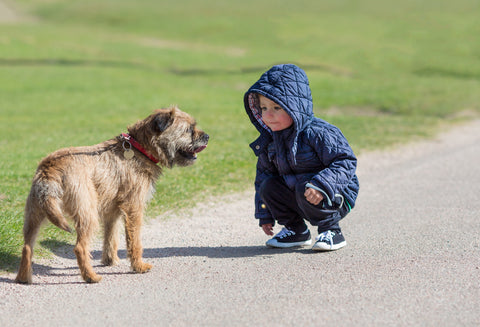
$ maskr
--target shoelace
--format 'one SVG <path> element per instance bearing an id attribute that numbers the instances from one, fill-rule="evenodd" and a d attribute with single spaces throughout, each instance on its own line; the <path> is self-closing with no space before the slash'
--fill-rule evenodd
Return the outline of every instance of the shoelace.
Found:
<path id="1" fill-rule="evenodd" d="M 295 235 L 295 232 L 284 227 L 282 229 L 275 237 L 277 237 L 281 239 L 285 237 L 287 237 L 291 235 Z"/>
<path id="2" fill-rule="evenodd" d="M 330 246 L 333 246 L 333 237 L 335 234 L 335 233 L 329 230 L 320 234 L 316 237 L 317 241 L 323 242 L 327 242 L 330 243 Z"/>

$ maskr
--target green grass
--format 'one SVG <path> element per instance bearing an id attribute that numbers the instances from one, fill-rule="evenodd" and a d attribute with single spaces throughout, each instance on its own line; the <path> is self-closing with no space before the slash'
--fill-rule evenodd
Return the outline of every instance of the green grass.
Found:
<path id="1" fill-rule="evenodd" d="M 62 0 L 19 0 L 14 3 L 27 19 L 14 24 L 0 24 L 0 124 L 3 136 L 0 141 L 0 270 L 13 270 L 17 265 L 22 243 L 23 207 L 36 166 L 43 156 L 61 147 L 95 144 L 124 132 L 127 125 L 145 117 L 155 108 L 176 104 L 194 116 L 211 137 L 209 146 L 195 166 L 165 171 L 158 184 L 156 196 L 149 206 L 148 215 L 152 217 L 175 208 L 189 206 L 208 197 L 241 190 L 251 185 L 254 173 L 255 158 L 247 145 L 258 135 L 243 110 L 242 95 L 262 72 L 277 63 L 293 62 L 304 68 L 310 79 L 316 114 L 339 126 L 346 135 L 356 153 L 389 147 L 419 138 L 429 137 L 440 128 L 463 117 L 478 117 L 480 112 L 480 3 L 474 0 L 428 0 L 424 1 L 344 0 L 300 1 L 272 0 L 219 1 L 97 0 L 72 1 Z M 47 242 L 72 242 L 73 237 L 48 225 L 41 234 L 37 250 L 48 254 Z"/>

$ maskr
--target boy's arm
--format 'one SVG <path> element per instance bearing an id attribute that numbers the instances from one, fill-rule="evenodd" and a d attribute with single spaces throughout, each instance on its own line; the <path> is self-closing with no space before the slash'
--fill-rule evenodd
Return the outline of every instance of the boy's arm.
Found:
<path id="1" fill-rule="evenodd" d="M 265 167 L 262 167 L 260 160 L 257 163 L 257 169 L 255 181 L 255 218 L 259 219 L 259 227 L 266 224 L 270 224 L 274 225 L 274 220 L 270 212 L 266 206 L 263 202 L 260 197 L 259 190 L 260 186 L 265 179 L 272 175 L 264 171 Z"/>
<path id="2" fill-rule="evenodd" d="M 319 137 L 315 138 L 314 148 L 323 164 L 326 168 L 314 175 L 307 186 L 319 190 L 326 199 L 329 204 L 334 201 L 337 196 L 343 197 L 349 184 L 354 177 L 356 172 L 357 160 L 347 140 L 338 128 L 333 127 Z"/>
<path id="3" fill-rule="evenodd" d="M 259 193 L 259 189 L 263 181 L 267 178 L 273 175 L 276 169 L 273 165 L 269 160 L 268 155 L 268 146 L 271 141 L 271 137 L 264 135 L 260 135 L 258 139 L 249 145 L 257 157 L 255 184 L 255 218 L 259 219 L 259 225 L 261 226 L 266 224 L 270 224 L 274 225 L 274 220 L 270 212 L 266 207 L 266 206 L 261 199 Z"/>

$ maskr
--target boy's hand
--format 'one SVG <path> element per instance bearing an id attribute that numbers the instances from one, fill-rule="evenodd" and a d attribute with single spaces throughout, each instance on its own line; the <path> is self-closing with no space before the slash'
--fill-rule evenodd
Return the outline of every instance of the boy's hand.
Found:
<path id="1" fill-rule="evenodd" d="M 265 224 L 261 226 L 265 234 L 270 236 L 274 235 L 273 230 L 273 225 L 271 224 Z"/>
<path id="2" fill-rule="evenodd" d="M 318 191 L 312 188 L 307 188 L 304 194 L 305 197 L 308 202 L 314 205 L 318 205 L 324 198 L 322 194 Z"/>

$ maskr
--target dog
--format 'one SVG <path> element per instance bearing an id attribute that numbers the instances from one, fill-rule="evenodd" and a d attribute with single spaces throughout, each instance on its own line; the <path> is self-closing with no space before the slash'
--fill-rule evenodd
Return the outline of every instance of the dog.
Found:
<path id="1" fill-rule="evenodd" d="M 15 282 L 27 284 L 32 284 L 32 260 L 34 243 L 41 224 L 46 218 L 56 226 L 66 231 L 72 232 L 65 216 L 71 219 L 77 234 L 77 239 L 74 250 L 82 278 L 89 283 L 97 283 L 102 277 L 96 274 L 91 266 L 89 244 L 101 222 L 104 227 L 104 237 L 102 259 L 103 265 L 114 265 L 120 262 L 117 254 L 119 221 L 123 219 L 125 227 L 127 254 L 134 272 L 144 273 L 153 268 L 151 264 L 143 262 L 140 233 L 145 207 L 155 190 L 155 183 L 162 171 L 162 167 L 185 166 L 193 164 L 197 158 L 197 154 L 206 148 L 209 138 L 208 134 L 197 128 L 195 120 L 189 115 L 176 107 L 155 110 L 150 116 L 128 127 L 128 134 L 123 133 L 117 137 L 93 146 L 65 148 L 52 153 L 41 161 L 34 176 L 30 192 L 26 201 L 23 232 L 24 242 L 19 270 Z"/>

